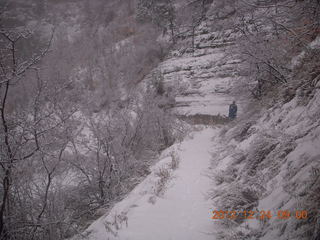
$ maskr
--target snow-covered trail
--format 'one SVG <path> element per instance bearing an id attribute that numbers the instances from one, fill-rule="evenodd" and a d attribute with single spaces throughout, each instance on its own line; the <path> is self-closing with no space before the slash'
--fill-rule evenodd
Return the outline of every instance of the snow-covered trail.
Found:
<path id="1" fill-rule="evenodd" d="M 152 179 L 156 176 L 152 174 L 132 191 L 127 198 L 117 204 L 107 216 L 103 217 L 97 221 L 87 230 L 90 240 L 181 240 L 212 240 L 213 224 L 211 217 L 211 206 L 210 201 L 206 194 L 210 189 L 211 180 L 207 175 L 210 164 L 210 152 L 212 149 L 212 143 L 211 138 L 216 134 L 217 130 L 208 128 L 195 133 L 192 137 L 187 139 L 174 147 L 180 159 L 180 163 L 178 168 L 172 172 L 172 177 L 167 184 L 165 192 L 161 197 L 157 197 L 154 202 L 150 201 L 150 187 L 153 188 L 152 183 L 156 182 Z M 154 167 L 154 171 L 158 167 L 169 162 L 166 158 Z M 118 218 L 114 216 L 120 216 L 122 211 L 122 217 Z"/>
<path id="2" fill-rule="evenodd" d="M 193 139 L 184 142 L 181 146 L 181 152 L 179 153 L 181 161 L 180 166 L 174 174 L 174 179 L 169 184 L 168 189 L 162 198 L 157 201 L 155 205 L 149 204 L 145 204 L 138 207 L 133 213 L 128 216 L 129 220 L 129 226 L 127 230 L 120 234 L 119 239 L 142 240 L 165 240 L 182 239 L 186 240 L 190 239 L 197 240 L 213 239 L 205 233 L 210 232 L 211 221 L 210 220 L 210 203 L 207 199 L 205 194 L 209 191 L 210 183 L 209 179 L 206 175 L 206 170 L 208 169 L 210 156 L 209 152 L 211 143 L 212 131 L 206 131 L 197 134 Z"/>

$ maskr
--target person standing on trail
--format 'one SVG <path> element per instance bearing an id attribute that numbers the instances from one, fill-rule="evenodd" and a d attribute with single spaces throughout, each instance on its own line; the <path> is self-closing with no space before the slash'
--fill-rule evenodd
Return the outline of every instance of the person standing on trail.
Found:
<path id="1" fill-rule="evenodd" d="M 229 119 L 233 120 L 234 119 L 236 118 L 237 114 L 237 106 L 235 101 L 234 100 L 232 104 L 230 104 L 229 109 Z"/>

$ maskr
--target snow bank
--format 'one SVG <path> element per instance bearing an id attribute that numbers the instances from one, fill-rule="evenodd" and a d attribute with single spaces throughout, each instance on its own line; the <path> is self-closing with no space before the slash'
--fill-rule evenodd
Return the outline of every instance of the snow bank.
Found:
<path id="1" fill-rule="evenodd" d="M 235 210 L 240 212 L 245 210 L 255 212 L 255 219 L 240 219 L 219 221 L 216 226 L 218 239 L 239 239 L 235 236 L 242 236 L 242 239 L 259 239 L 266 240 L 277 239 L 281 240 L 292 239 L 313 239 L 319 227 L 319 203 L 320 143 L 320 126 L 319 122 L 320 110 L 320 91 L 317 87 L 309 101 L 301 101 L 299 95 L 284 105 L 278 104 L 265 111 L 259 119 L 244 119 L 230 129 L 226 129 L 221 132 L 220 142 L 228 144 L 213 155 L 214 186 L 212 192 L 212 197 L 218 210 L 230 211 Z M 273 216 L 269 219 L 261 219 L 259 214 L 262 211 L 270 211 Z M 309 214 L 307 219 L 298 219 L 296 215 L 297 211 L 305 211 Z M 279 219 L 279 211 L 289 211 L 291 216 L 286 219 Z"/>

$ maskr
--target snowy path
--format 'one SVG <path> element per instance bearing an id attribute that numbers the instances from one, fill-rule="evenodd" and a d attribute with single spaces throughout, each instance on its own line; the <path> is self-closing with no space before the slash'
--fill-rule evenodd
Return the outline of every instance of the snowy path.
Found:
<path id="1" fill-rule="evenodd" d="M 147 179 L 137 186 L 135 190 L 129 194 L 127 198 L 117 204 L 111 211 L 108 216 L 103 217 L 97 221 L 87 230 L 90 240 L 181 240 L 212 240 L 213 224 L 210 215 L 211 204 L 206 195 L 210 188 L 210 180 L 207 176 L 207 172 L 210 162 L 210 151 L 213 149 L 211 139 L 217 131 L 209 128 L 193 134 L 193 138 L 189 139 L 174 147 L 180 158 L 180 164 L 178 168 L 172 172 L 173 177 L 167 184 L 166 192 L 161 197 L 157 197 L 154 203 L 150 202 L 152 183 L 153 185 L 155 175 L 151 174 Z M 113 221 L 119 212 L 125 213 L 127 221 L 120 217 L 117 221 Z M 169 159 L 163 159 L 155 168 L 167 163 Z M 106 222 L 109 222 L 106 227 Z"/>

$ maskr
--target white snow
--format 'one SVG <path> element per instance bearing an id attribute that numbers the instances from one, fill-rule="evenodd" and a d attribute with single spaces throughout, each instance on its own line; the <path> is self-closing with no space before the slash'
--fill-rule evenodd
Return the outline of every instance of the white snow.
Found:
<path id="1" fill-rule="evenodd" d="M 173 146 L 174 150 L 181 160 L 178 169 L 172 172 L 172 177 L 167 184 L 164 194 L 160 197 L 154 196 L 154 189 L 158 179 L 155 173 L 160 168 L 168 168 L 172 157 L 166 157 L 153 167 L 152 172 L 148 177 L 131 192 L 127 198 L 115 205 L 108 215 L 101 218 L 92 224 L 86 231 L 89 240 L 115 240 L 119 239 L 124 240 L 128 239 L 133 240 L 168 240 L 172 239 L 195 240 L 208 240 L 213 238 L 212 234 L 213 224 L 211 217 L 211 203 L 206 194 L 210 189 L 211 179 L 207 176 L 210 163 L 210 152 L 213 148 L 211 138 L 217 133 L 216 129 L 208 128 L 193 134 L 195 135 L 178 145 Z M 74 239 L 82 239 L 79 237 Z"/>

